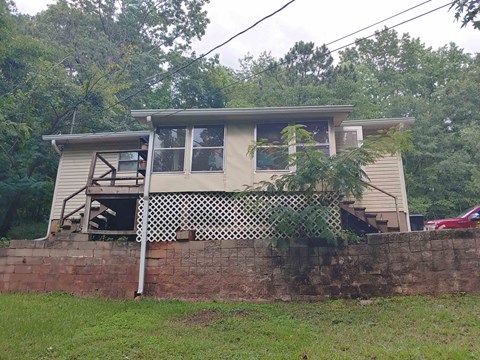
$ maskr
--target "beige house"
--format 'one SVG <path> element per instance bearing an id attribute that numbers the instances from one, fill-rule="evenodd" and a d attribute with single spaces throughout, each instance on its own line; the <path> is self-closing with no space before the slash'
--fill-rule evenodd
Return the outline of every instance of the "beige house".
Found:
<path id="1" fill-rule="evenodd" d="M 133 118 L 149 127 L 150 131 L 43 136 L 61 153 L 51 215 L 51 236 L 73 237 L 76 232 L 90 238 L 116 236 L 127 236 L 150 241 L 171 241 L 183 236 L 194 236 L 196 240 L 217 239 L 239 239 L 271 236 L 273 231 L 265 216 L 269 207 L 279 204 L 302 207 L 302 194 L 296 194 L 273 197 L 252 194 L 251 200 L 240 199 L 233 195 L 244 187 L 293 170 L 288 168 L 286 156 L 296 150 L 294 145 L 281 143 L 280 132 L 288 124 L 302 124 L 314 134 L 317 148 L 331 156 L 351 146 L 359 146 L 364 137 L 398 125 L 409 126 L 415 120 L 410 118 L 363 120 L 347 120 L 353 106 L 310 106 L 300 107 L 239 109 L 139 110 L 132 112 Z M 366 168 L 371 184 L 361 201 L 353 204 L 338 198 L 338 194 L 327 194 L 331 208 L 331 225 L 338 228 L 347 223 L 358 223 L 367 231 L 406 231 L 410 229 L 402 161 L 400 156 L 389 156 Z M 249 145 L 260 139 L 268 139 L 267 145 L 258 148 L 253 158 L 246 155 Z"/>

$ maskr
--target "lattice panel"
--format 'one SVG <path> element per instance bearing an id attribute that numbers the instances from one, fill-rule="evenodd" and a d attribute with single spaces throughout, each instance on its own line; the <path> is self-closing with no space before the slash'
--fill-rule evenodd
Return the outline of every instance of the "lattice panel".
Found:
<path id="1" fill-rule="evenodd" d="M 196 230 L 196 240 L 216 240 L 270 238 L 281 235 L 275 233 L 275 226 L 270 223 L 268 218 L 271 209 L 278 206 L 286 206 L 298 211 L 306 206 L 306 197 L 300 194 L 273 195 L 254 193 L 245 196 L 239 197 L 231 193 L 219 192 L 203 192 L 199 193 L 169 193 L 151 194 L 150 199 L 150 214 L 148 222 L 148 241 L 175 241 L 176 230 Z M 316 196 L 314 201 L 329 206 L 328 223 L 334 230 L 339 231 L 341 227 L 338 196 L 334 193 L 324 193 Z M 141 241 L 142 223 L 144 200 L 140 199 L 138 214 L 137 241 Z"/>

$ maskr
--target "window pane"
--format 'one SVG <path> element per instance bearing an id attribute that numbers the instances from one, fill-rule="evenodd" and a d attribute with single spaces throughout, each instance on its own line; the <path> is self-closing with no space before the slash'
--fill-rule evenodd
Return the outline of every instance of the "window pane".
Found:
<path id="1" fill-rule="evenodd" d="M 284 170 L 288 168 L 288 147 L 277 147 L 257 148 L 256 159 L 256 166 L 257 170 Z"/>
<path id="2" fill-rule="evenodd" d="M 136 160 L 134 161 L 123 161 L 119 162 L 118 169 L 118 171 L 137 171 L 138 161 Z"/>
<path id="3" fill-rule="evenodd" d="M 336 140 L 337 148 L 338 150 L 342 150 L 350 148 L 358 147 L 358 144 L 357 131 L 337 131 L 336 134 Z"/>
<path id="4" fill-rule="evenodd" d="M 323 145 L 319 146 L 308 146 L 309 149 L 319 150 L 326 154 L 328 156 L 330 155 L 329 150 L 329 146 L 327 145 Z M 304 151 L 304 150 L 307 146 L 296 146 L 296 152 L 299 152 Z"/>
<path id="5" fill-rule="evenodd" d="M 185 149 L 168 149 L 166 150 L 155 150 L 154 155 L 153 172 L 167 172 L 184 171 L 184 161 Z"/>
<path id="6" fill-rule="evenodd" d="M 120 161 L 138 160 L 138 153 L 136 152 L 121 152 L 119 157 Z"/>
<path id="7" fill-rule="evenodd" d="M 193 128 L 193 147 L 223 147 L 224 143 L 224 125 L 212 125 L 214 126 L 198 127 Z"/>
<path id="8" fill-rule="evenodd" d="M 155 149 L 162 148 L 173 148 L 178 147 L 182 148 L 185 147 L 186 127 L 157 127 L 154 147 Z"/>
<path id="9" fill-rule="evenodd" d="M 273 124 L 257 124 L 257 141 L 261 140 L 266 142 L 270 144 L 283 144 L 281 137 L 281 131 L 288 125 L 285 123 L 277 123 Z"/>
<path id="10" fill-rule="evenodd" d="M 223 171 L 223 148 L 219 148 L 215 149 L 193 149 L 192 167 L 192 171 Z"/>
<path id="11" fill-rule="evenodd" d="M 323 121 L 319 122 L 301 124 L 305 126 L 305 128 L 304 129 L 308 131 L 312 134 L 314 140 L 318 143 L 329 143 L 328 122 L 326 121 Z"/>

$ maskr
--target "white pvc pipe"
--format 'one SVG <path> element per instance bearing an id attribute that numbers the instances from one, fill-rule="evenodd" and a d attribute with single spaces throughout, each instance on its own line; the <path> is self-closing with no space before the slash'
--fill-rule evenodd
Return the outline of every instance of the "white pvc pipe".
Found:
<path id="1" fill-rule="evenodd" d="M 52 199 L 51 209 L 50 211 L 48 223 L 46 235 L 44 237 L 33 239 L 33 241 L 42 241 L 47 240 L 50 234 L 53 214 L 54 206 L 55 201 L 57 192 L 57 188 L 59 181 L 60 168 L 60 164 L 61 158 L 60 159 L 57 171 L 55 185 L 54 191 Z M 61 150 L 58 147 L 55 140 L 52 140 L 51 143 L 52 147 L 53 147 L 57 154 L 61 156 L 62 154 Z"/>
<path id="2" fill-rule="evenodd" d="M 140 253 L 139 277 L 138 284 L 138 289 L 135 295 L 139 296 L 143 294 L 144 288 L 145 272 L 146 252 L 148 233 L 149 202 L 150 188 L 151 176 L 153 160 L 154 146 L 155 131 L 151 131 L 149 138 L 146 169 L 145 177 L 143 198 L 144 204 L 142 220 L 141 246 Z"/>

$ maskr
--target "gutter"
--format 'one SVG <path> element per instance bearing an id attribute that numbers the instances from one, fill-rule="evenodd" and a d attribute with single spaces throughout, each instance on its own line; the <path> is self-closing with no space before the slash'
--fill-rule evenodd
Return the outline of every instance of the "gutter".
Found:
<path id="1" fill-rule="evenodd" d="M 55 200 L 57 191 L 57 186 L 56 186 L 59 182 L 59 178 L 60 170 L 59 172 L 60 165 L 60 161 L 59 163 L 59 167 L 57 170 L 55 185 L 54 193 L 53 194 L 51 208 L 48 223 L 46 235 L 44 237 L 33 239 L 33 241 L 44 241 L 48 239 L 51 229 L 54 205 Z M 51 144 L 57 154 L 58 154 L 61 158 L 62 153 L 61 151 L 58 147 L 55 140 L 51 140 Z"/>
<path id="2" fill-rule="evenodd" d="M 152 130 L 149 135 L 147 162 L 145 177 L 143 198 L 144 204 L 142 223 L 141 243 L 138 288 L 135 294 L 135 297 L 138 297 L 142 295 L 144 290 L 146 253 L 148 233 L 149 204 L 150 186 L 153 161 L 154 145 L 155 132 Z"/>

